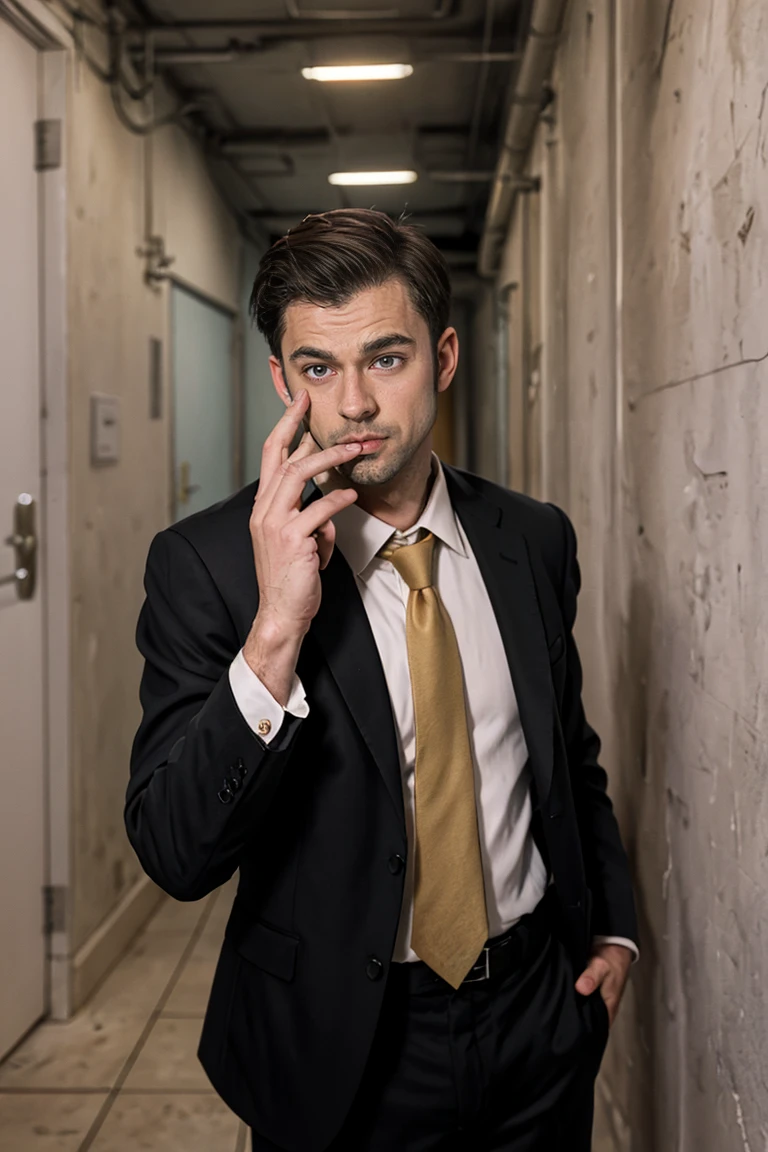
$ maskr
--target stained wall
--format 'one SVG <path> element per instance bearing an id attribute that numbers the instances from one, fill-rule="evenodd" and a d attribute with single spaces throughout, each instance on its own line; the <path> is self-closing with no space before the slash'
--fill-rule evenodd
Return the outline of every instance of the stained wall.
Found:
<path id="1" fill-rule="evenodd" d="M 81 63 L 71 71 L 67 146 L 69 354 L 72 742 L 70 753 L 72 850 L 69 917 L 75 1003 L 83 997 L 111 954 L 108 929 L 120 930 L 115 911 L 127 907 L 147 883 L 124 832 L 122 815 L 131 743 L 140 718 L 137 689 L 142 665 L 135 643 L 135 626 L 143 598 L 143 574 L 150 539 L 170 521 L 171 450 L 169 291 L 168 282 L 152 287 L 144 279 L 145 262 L 136 252 L 144 243 L 148 224 L 164 240 L 173 273 L 224 306 L 240 307 L 240 240 L 236 223 L 211 183 L 199 147 L 178 128 L 163 128 L 152 138 L 151 168 L 146 140 L 127 131 L 114 114 L 108 89 Z M 94 392 L 116 396 L 120 402 L 120 461 L 115 464 L 91 464 L 89 399 Z M 160 338 L 164 348 L 162 410 L 158 420 L 150 417 L 149 337 Z M 152 894 L 144 893 L 134 914 L 140 916 Z"/>
<path id="2" fill-rule="evenodd" d="M 510 359 L 510 396 L 526 398 L 518 412 L 538 466 L 524 483 L 566 507 L 578 531 L 583 579 L 577 635 L 584 661 L 586 710 L 604 739 L 603 755 L 635 875 L 643 950 L 609 1046 L 598 1092 L 604 1146 L 635 1152 L 760 1152 L 768 1146 L 768 1051 L 764 989 L 768 980 L 768 791 L 766 787 L 767 570 L 765 393 L 768 381 L 767 164 L 768 7 L 753 0 L 645 0 L 644 4 L 572 0 L 552 79 L 555 97 L 536 133 L 529 169 L 542 177 L 539 212 L 527 238 L 538 254 L 542 377 L 538 391 L 529 389 L 532 346 Z M 497 287 L 509 280 L 526 228 L 523 198 L 518 198 Z"/>

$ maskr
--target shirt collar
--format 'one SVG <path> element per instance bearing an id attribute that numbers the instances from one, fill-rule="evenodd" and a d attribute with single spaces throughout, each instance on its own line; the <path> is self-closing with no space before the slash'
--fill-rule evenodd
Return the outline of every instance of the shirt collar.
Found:
<path id="1" fill-rule="evenodd" d="M 334 523 L 336 530 L 336 543 L 355 575 L 366 580 L 366 570 L 394 533 L 393 527 L 354 504 L 334 516 Z M 437 456 L 433 452 L 432 461 L 435 479 L 426 505 L 417 521 L 407 531 L 407 535 L 421 527 L 433 533 L 436 538 L 462 556 L 467 557 L 466 549 L 461 537 L 448 490 L 443 469 Z"/>

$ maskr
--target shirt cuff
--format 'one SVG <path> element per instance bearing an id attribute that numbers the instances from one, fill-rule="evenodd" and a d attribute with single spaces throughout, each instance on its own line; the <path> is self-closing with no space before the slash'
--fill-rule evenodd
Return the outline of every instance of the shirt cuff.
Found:
<path id="1" fill-rule="evenodd" d="M 639 958 L 639 950 L 636 944 L 630 939 L 616 936 L 611 936 L 597 935 L 593 937 L 593 944 L 615 944 L 623 946 L 629 949 L 633 955 L 632 964 L 636 963 Z"/>
<path id="2" fill-rule="evenodd" d="M 229 667 L 229 681 L 235 701 L 248 726 L 267 745 L 273 740 L 282 725 L 286 711 L 301 720 L 309 715 L 309 708 L 301 681 L 294 675 L 290 695 L 285 708 L 276 700 L 248 664 L 241 648 Z"/>

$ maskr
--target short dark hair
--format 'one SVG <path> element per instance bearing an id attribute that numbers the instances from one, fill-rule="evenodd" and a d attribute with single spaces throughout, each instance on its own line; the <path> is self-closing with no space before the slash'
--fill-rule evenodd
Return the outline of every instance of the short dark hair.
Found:
<path id="1" fill-rule="evenodd" d="M 426 322 L 434 346 L 449 322 L 451 289 L 447 265 L 440 251 L 419 228 L 399 220 L 394 222 L 386 213 L 370 209 L 343 208 L 309 215 L 274 243 L 262 257 L 250 299 L 250 313 L 274 356 L 281 358 L 281 343 L 285 328 L 285 311 L 290 304 L 301 301 L 330 307 L 342 305 L 358 292 L 378 286 L 391 278 L 400 277 L 406 285 L 413 305 Z"/>

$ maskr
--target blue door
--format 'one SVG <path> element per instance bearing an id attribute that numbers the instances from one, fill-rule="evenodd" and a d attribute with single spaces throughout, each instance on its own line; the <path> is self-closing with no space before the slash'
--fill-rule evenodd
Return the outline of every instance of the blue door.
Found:
<path id="1" fill-rule="evenodd" d="M 234 471 L 234 405 L 233 320 L 229 314 L 174 283 L 172 290 L 173 437 L 174 455 L 174 484 L 173 519 L 178 520 L 218 502 L 232 493 L 236 487 Z"/>

